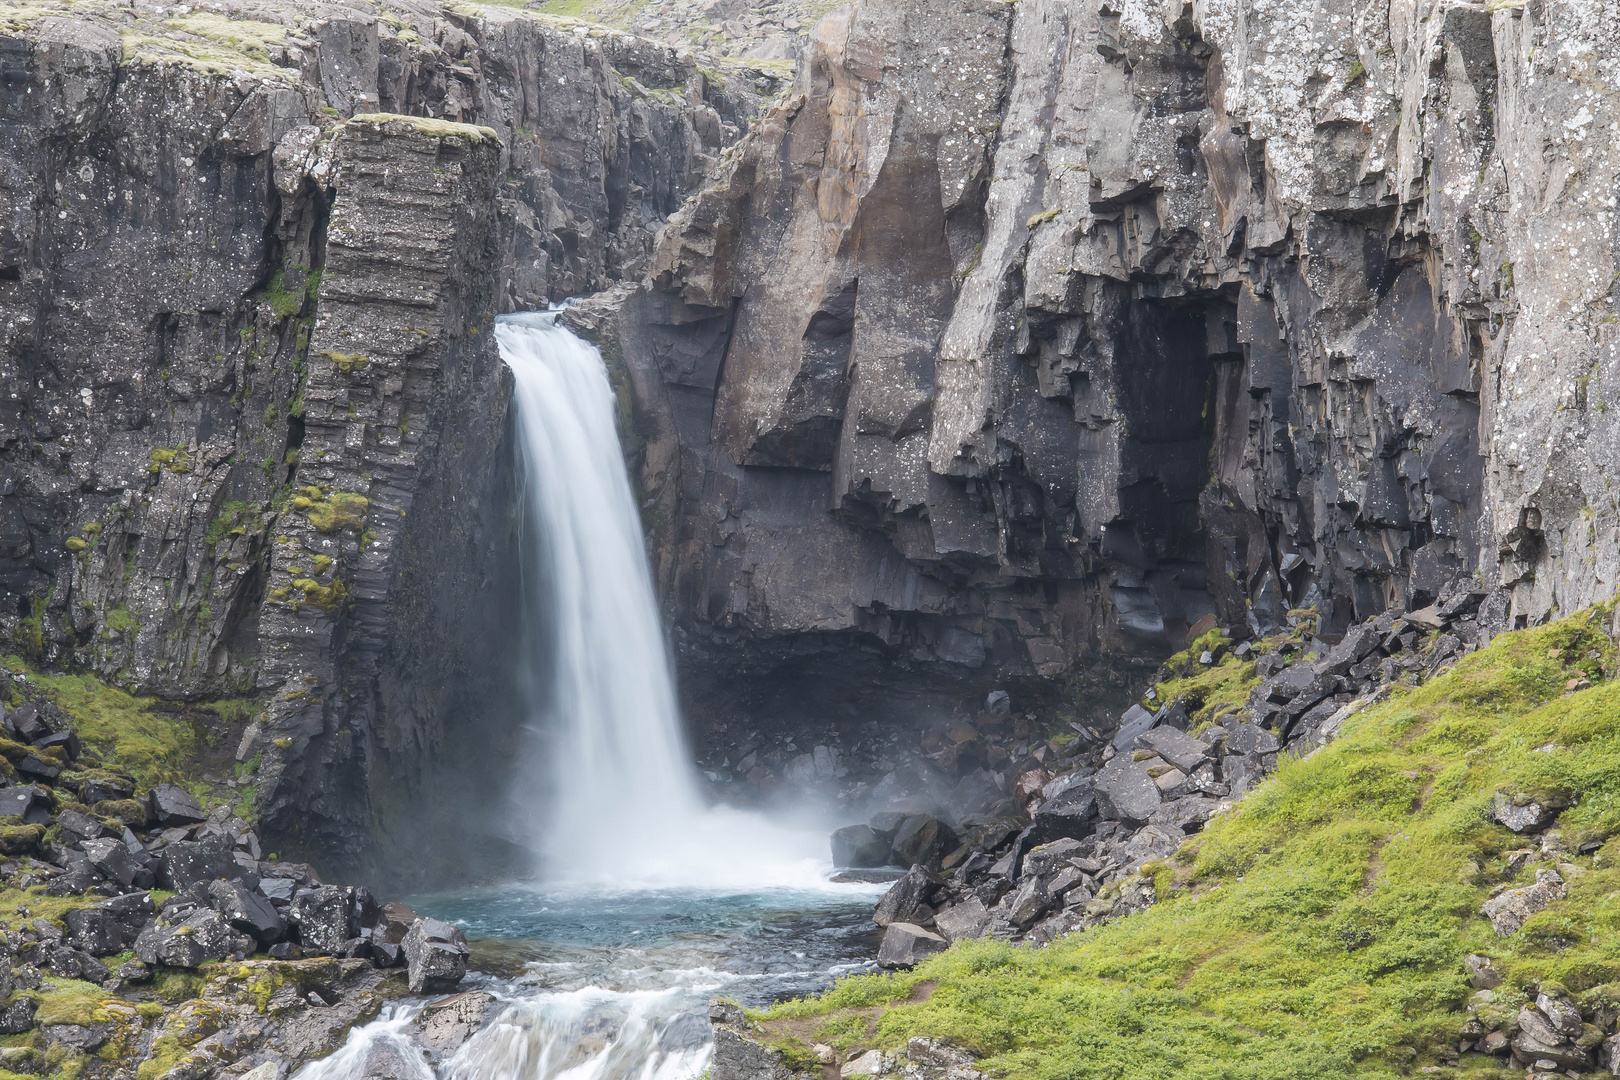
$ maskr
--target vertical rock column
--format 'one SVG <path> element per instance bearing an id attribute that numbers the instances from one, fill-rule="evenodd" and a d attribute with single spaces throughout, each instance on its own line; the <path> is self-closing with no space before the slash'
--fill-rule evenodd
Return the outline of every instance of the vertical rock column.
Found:
<path id="1" fill-rule="evenodd" d="M 498 473 L 507 391 L 492 334 L 497 232 L 495 191 L 501 147 L 492 129 L 377 113 L 351 121 L 341 133 L 336 195 L 301 401 L 304 432 L 293 483 L 275 542 L 263 630 L 265 682 L 276 690 L 256 738 L 264 758 L 261 804 L 267 826 L 288 846 L 348 851 L 375 826 L 395 821 L 400 802 L 377 814 L 372 772 L 391 773 L 379 782 L 408 789 L 442 735 L 465 655 L 494 658 L 478 639 L 480 588 L 487 585 L 480 513 L 499 512 L 480 492 Z M 406 747 L 404 776 L 374 766 L 375 755 Z"/>

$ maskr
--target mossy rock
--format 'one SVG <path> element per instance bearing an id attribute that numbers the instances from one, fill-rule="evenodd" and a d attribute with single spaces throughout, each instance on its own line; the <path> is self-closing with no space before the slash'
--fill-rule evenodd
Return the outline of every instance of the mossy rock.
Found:
<path id="1" fill-rule="evenodd" d="M 142 828 L 149 822 L 149 808 L 145 802 L 135 799 L 105 800 L 96 804 L 93 808 L 94 814 L 100 819 L 113 819 L 132 828 Z"/>
<path id="2" fill-rule="evenodd" d="M 46 830 L 42 825 L 0 825 L 0 853 L 8 855 L 22 855 L 34 851 L 44 837 Z"/>

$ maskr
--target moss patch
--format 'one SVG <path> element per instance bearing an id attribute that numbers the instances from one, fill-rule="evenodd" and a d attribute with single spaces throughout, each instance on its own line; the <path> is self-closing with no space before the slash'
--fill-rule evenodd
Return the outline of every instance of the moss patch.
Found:
<path id="1" fill-rule="evenodd" d="M 1394 1077 L 1428 1065 L 1480 1080 L 1498 1075 L 1496 1059 L 1469 1054 L 1454 1062 L 1469 987 L 1461 958 L 1471 951 L 1493 956 L 1507 978 L 1504 1000 L 1555 979 L 1577 995 L 1606 995 L 1620 987 L 1620 839 L 1587 856 L 1577 852 L 1620 830 L 1620 682 L 1607 681 L 1575 694 L 1562 692 L 1575 673 L 1598 680 L 1613 669 L 1615 649 L 1598 627 L 1607 612 L 1597 611 L 1502 637 L 1419 689 L 1397 688 L 1390 700 L 1348 720 L 1340 739 L 1307 759 L 1293 759 L 1165 864 L 1167 898 L 1149 910 L 1035 951 L 987 941 L 960 944 L 906 975 L 846 980 L 822 998 L 790 1003 L 762 1014 L 767 1024 L 795 1017 L 825 1017 L 889 997 L 869 1043 L 899 1049 L 913 1034 L 945 1038 L 986 1056 L 982 1066 L 999 1075 L 1039 1078 L 1168 1077 Z M 1517 936 L 1499 939 L 1478 910 L 1494 886 L 1533 882 L 1536 862 L 1511 872 L 1504 853 L 1533 844 L 1489 820 L 1486 806 L 1497 791 L 1577 799 L 1558 821 L 1569 896 L 1532 918 Z M 937 979 L 937 989 L 923 1003 L 897 1000 L 908 980 Z"/>

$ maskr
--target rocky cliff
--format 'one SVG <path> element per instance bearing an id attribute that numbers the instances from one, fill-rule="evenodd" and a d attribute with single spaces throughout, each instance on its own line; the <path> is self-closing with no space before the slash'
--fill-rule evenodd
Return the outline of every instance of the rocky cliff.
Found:
<path id="1" fill-rule="evenodd" d="M 794 84 L 664 232 L 649 285 L 587 317 L 633 376 L 660 580 L 689 658 L 755 646 L 778 659 L 830 648 L 928 672 L 1062 674 L 1098 651 L 1164 648 L 1207 615 L 1261 632 L 1314 605 L 1328 634 L 1387 609 L 1428 605 L 1451 579 L 1474 576 L 1492 591 L 1481 618 L 1496 626 L 1534 624 L 1610 594 L 1620 552 L 1609 402 L 1620 390 L 1620 315 L 1616 311 L 1620 10 L 1598 4 L 1424 2 L 1375 7 L 1322 3 L 856 2 L 816 28 Z"/>
<path id="2" fill-rule="evenodd" d="M 277 846 L 343 861 L 383 858 L 428 819 L 425 807 L 449 785 L 474 802 L 501 784 L 465 785 L 461 765 L 490 770 L 518 723 L 511 685 L 514 607 L 504 381 L 489 329 L 496 311 L 535 306 L 643 273 L 658 225 L 678 207 L 773 85 L 769 75 L 737 67 L 722 75 L 656 43 L 508 8 L 241 4 L 190 9 L 72 3 L 8 8 L 0 20 L 0 628 L 30 661 L 86 669 L 140 693 L 187 700 L 251 697 L 263 709 L 237 753 L 258 768 L 258 807 Z"/>

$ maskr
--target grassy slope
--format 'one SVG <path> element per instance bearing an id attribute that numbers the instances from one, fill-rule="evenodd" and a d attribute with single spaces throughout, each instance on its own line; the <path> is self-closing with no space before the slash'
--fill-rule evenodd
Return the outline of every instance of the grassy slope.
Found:
<path id="1" fill-rule="evenodd" d="M 1564 857 L 1570 896 L 1535 917 L 1513 939 L 1498 939 L 1478 909 L 1496 884 L 1533 882 L 1534 865 L 1509 878 L 1503 854 L 1532 844 L 1487 819 L 1493 793 L 1551 793 L 1578 800 L 1555 826 L 1570 849 L 1620 830 L 1620 681 L 1597 681 L 1614 670 L 1614 647 L 1597 628 L 1608 612 L 1596 611 L 1504 637 L 1419 689 L 1398 689 L 1392 699 L 1348 721 L 1340 739 L 1306 760 L 1286 760 L 1278 773 L 1154 872 L 1163 901 L 1149 911 L 1038 950 L 982 941 L 959 946 L 904 975 L 850 979 L 820 999 L 788 1003 L 765 1015 L 804 1031 L 803 1018 L 825 1017 L 813 1034 L 843 1043 L 899 1047 L 912 1034 L 944 1037 L 985 1054 L 988 1071 L 1018 1077 L 1273 1078 L 1405 1075 L 1424 1065 L 1442 1064 L 1440 1075 L 1483 1078 L 1510 1075 L 1489 1058 L 1469 1054 L 1450 1066 L 1469 993 L 1462 958 L 1468 951 L 1492 954 L 1507 975 L 1506 1005 L 1531 986 L 1557 980 L 1580 999 L 1620 999 L 1620 838 L 1588 856 Z M 1579 673 L 1593 677 L 1594 688 L 1565 695 L 1566 680 Z M 925 1001 L 904 1002 L 917 982 L 938 983 Z M 852 1009 L 895 1001 L 870 1024 Z"/>

